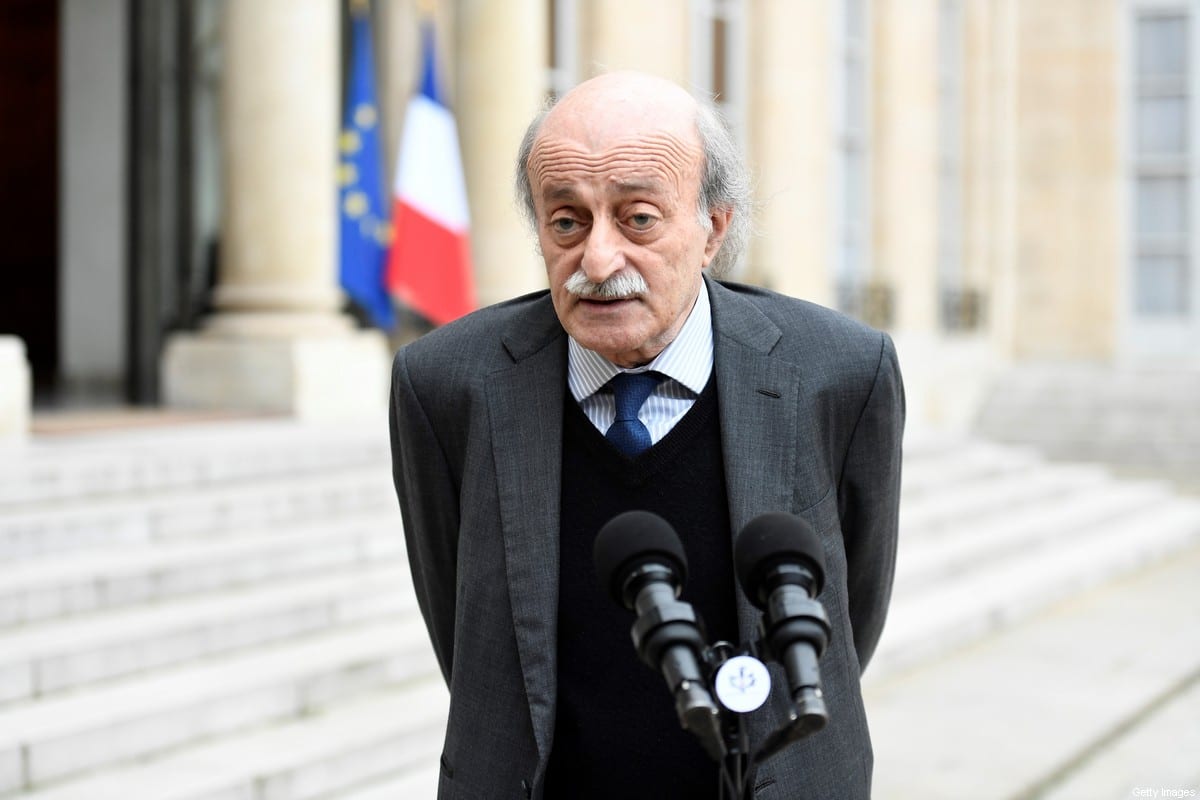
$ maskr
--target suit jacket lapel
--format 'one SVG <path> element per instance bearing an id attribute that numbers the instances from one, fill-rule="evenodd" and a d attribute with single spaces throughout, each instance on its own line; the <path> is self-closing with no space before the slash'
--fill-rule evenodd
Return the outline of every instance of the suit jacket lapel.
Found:
<path id="1" fill-rule="evenodd" d="M 768 511 L 795 511 L 797 420 L 800 383 L 795 366 L 769 356 L 782 334 L 779 328 L 753 304 L 719 284 L 708 281 L 713 310 L 714 350 L 722 444 L 733 537 L 753 517 Z M 738 592 L 740 632 L 745 640 L 754 638 L 760 613 Z"/>
<path id="2" fill-rule="evenodd" d="M 514 363 L 489 375 L 488 402 L 506 568 L 513 623 L 535 737 L 543 762 L 548 755 L 555 711 L 556 683 L 556 646 L 562 425 L 566 364 L 566 339 L 548 298 L 538 314 L 504 335 L 503 340 Z"/>

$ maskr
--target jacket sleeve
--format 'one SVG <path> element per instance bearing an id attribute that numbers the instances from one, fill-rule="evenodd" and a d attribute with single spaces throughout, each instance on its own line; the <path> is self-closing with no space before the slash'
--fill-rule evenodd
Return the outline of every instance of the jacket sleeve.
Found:
<path id="1" fill-rule="evenodd" d="M 902 439 L 905 413 L 904 392 L 894 345 L 886 334 L 881 334 L 881 349 L 872 387 L 851 434 L 839 483 L 839 508 L 846 553 L 849 612 L 860 669 L 865 670 L 881 635 L 891 595 L 897 548 Z"/>
<path id="2" fill-rule="evenodd" d="M 419 607 L 423 616 L 444 678 L 449 683 L 453 664 L 457 574 L 456 568 L 459 521 L 459 487 L 450 467 L 445 451 L 411 375 L 405 350 L 401 349 L 396 355 L 393 366 L 389 419 L 393 477 L 401 511 L 412 578 Z"/>

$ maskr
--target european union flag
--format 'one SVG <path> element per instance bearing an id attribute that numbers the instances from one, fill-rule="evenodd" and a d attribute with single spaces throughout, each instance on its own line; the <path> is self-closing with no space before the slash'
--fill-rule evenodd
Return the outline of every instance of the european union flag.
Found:
<path id="1" fill-rule="evenodd" d="M 341 135 L 339 172 L 340 194 L 340 283 L 349 296 L 368 313 L 378 327 L 388 330 L 394 328 L 395 318 L 391 300 L 384 286 L 384 272 L 391 235 L 390 212 L 384 205 L 377 97 L 373 64 L 373 51 L 367 3 L 351 3 L 352 43 L 351 73 L 346 95 L 346 108 Z"/>

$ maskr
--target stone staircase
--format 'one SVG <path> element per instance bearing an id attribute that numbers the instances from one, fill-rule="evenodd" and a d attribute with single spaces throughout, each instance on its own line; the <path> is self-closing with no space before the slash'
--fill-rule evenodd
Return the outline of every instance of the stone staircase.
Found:
<path id="1" fill-rule="evenodd" d="M 972 438 L 916 431 L 906 437 L 897 573 L 889 619 L 868 676 L 872 678 L 928 660 L 980 638 L 1077 593 L 1102 584 L 1200 542 L 1200 499 L 1178 496 L 1166 481 L 1116 479 L 1098 464 L 1048 463 L 1033 448 L 996 444 Z"/>
<path id="2" fill-rule="evenodd" d="M 385 423 L 327 428 L 260 420 L 45 438 L 0 452 L 0 799 L 46 800 L 389 800 L 433 797 L 447 700 L 411 591 L 389 466 Z M 890 622 L 869 677 L 928 660 L 1056 600 L 1200 540 L 1200 507 L 1158 484 L 1118 482 L 1096 467 L 1047 465 L 1030 451 L 933 434 L 908 437 L 899 568 Z"/>
<path id="3" fill-rule="evenodd" d="M 446 698 L 411 591 L 398 511 L 391 486 L 385 424 L 335 429 L 263 421 L 48 439 L 3 452 L 0 480 L 0 796 L 50 800 L 380 797 L 421 797 L 433 793 Z"/>
<path id="4" fill-rule="evenodd" d="M 1200 494 L 1200 367 L 1164 369 L 1123 367 L 1101 364 L 1066 363 L 1060 364 L 1023 364 L 1007 370 L 988 389 L 973 426 L 980 434 L 1000 442 L 1032 445 L 1054 459 L 1105 462 L 1121 475 L 1167 477 L 1190 493 Z"/>

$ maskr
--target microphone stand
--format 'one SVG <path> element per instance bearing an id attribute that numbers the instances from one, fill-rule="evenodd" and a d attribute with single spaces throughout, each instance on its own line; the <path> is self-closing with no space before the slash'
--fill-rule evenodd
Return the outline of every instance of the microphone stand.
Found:
<path id="1" fill-rule="evenodd" d="M 749 745 L 741 714 L 734 714 L 723 719 L 723 730 L 726 740 L 726 752 L 720 766 L 719 777 L 719 800 L 749 800 L 752 795 L 752 787 L 749 782 L 748 759 Z"/>
<path id="2" fill-rule="evenodd" d="M 721 721 L 721 731 L 724 744 L 723 755 L 719 762 L 718 787 L 718 800 L 752 800 L 753 789 L 749 739 L 744 723 L 743 714 L 729 711 L 722 706 Z M 705 650 L 704 659 L 709 675 L 710 683 L 721 665 L 736 653 L 734 645 L 727 641 L 720 641 Z"/>
<path id="3" fill-rule="evenodd" d="M 828 720 L 828 714 L 819 690 L 806 687 L 804 691 L 796 693 L 788 720 L 769 735 L 755 752 L 751 753 L 748 734 L 744 721 L 745 714 L 721 708 L 721 730 L 724 746 L 719 760 L 718 791 L 719 800 L 753 800 L 754 781 L 759 765 L 789 745 L 822 729 Z M 734 645 L 723 640 L 704 650 L 704 660 L 710 684 L 721 665 L 736 653 Z M 755 641 L 746 650 L 757 655 L 762 649 L 762 641 Z M 711 748 L 706 749 L 716 758 Z"/>

